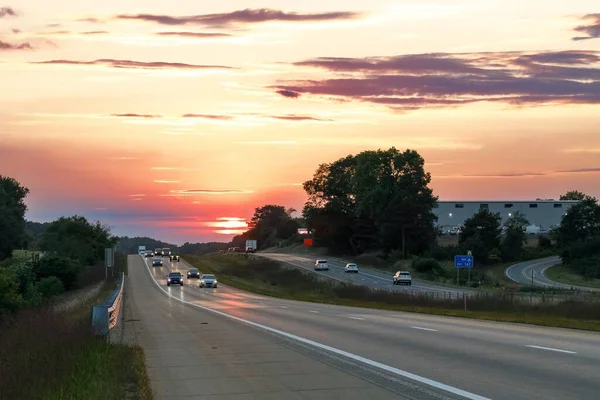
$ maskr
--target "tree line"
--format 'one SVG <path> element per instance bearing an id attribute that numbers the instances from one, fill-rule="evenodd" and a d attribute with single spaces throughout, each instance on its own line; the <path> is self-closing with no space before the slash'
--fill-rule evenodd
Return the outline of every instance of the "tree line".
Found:
<path id="1" fill-rule="evenodd" d="M 358 255 L 369 252 L 377 252 L 390 261 L 416 256 L 450 261 L 454 255 L 471 251 L 479 265 L 538 258 L 554 254 L 561 254 L 566 264 L 589 276 L 600 273 L 598 258 L 600 246 L 600 208 L 596 199 L 578 191 L 571 191 L 561 196 L 559 200 L 579 200 L 562 220 L 561 225 L 540 239 L 537 248 L 525 247 L 528 240 L 526 229 L 529 223 L 523 214 L 517 212 L 503 223 L 500 214 L 483 209 L 466 220 L 460 233 L 457 246 L 440 247 L 437 242 L 437 218 L 433 210 L 439 200 L 430 187 L 431 175 L 424 170 L 425 161 L 418 152 L 411 150 L 400 151 L 393 147 L 387 150 L 367 151 L 341 158 L 333 162 L 319 165 L 312 178 L 304 183 L 303 187 L 308 197 L 300 217 L 293 217 L 295 210 L 272 204 L 257 208 L 245 233 L 234 238 L 232 245 L 242 247 L 248 239 L 257 239 L 259 250 L 282 244 L 300 243 L 304 236 L 297 233 L 298 227 L 307 228 L 315 246 L 327 248 L 331 254 L 346 255 Z"/>
<path id="2" fill-rule="evenodd" d="M 103 268 L 97 268 L 103 264 L 104 248 L 113 247 L 117 239 L 111 235 L 109 227 L 99 222 L 90 222 L 82 216 L 61 217 L 52 222 L 43 224 L 32 223 L 25 220 L 26 207 L 25 200 L 30 191 L 13 178 L 0 176 L 0 260 L 0 315 L 13 312 L 26 307 L 34 307 L 61 293 L 89 284 L 100 275 L 100 279 L 104 278 Z M 19 257 L 13 257 L 16 250 L 32 248 L 41 251 L 41 258 L 30 257 L 31 253 L 22 252 Z"/>
<path id="3" fill-rule="evenodd" d="M 117 251 L 127 254 L 137 254 L 139 246 L 146 246 L 146 249 L 151 250 L 158 248 L 169 248 L 177 254 L 186 254 L 199 255 L 211 253 L 227 249 L 230 245 L 229 243 L 221 242 L 195 243 L 187 242 L 180 246 L 152 238 L 148 237 L 133 237 L 123 236 L 117 238 L 117 243 L 116 247 Z"/>

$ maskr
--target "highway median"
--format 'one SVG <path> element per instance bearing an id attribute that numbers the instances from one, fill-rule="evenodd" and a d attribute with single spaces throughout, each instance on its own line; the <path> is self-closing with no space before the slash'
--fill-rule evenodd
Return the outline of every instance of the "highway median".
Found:
<path id="1" fill-rule="evenodd" d="M 213 254 L 200 256 L 188 255 L 183 258 L 203 273 L 212 273 L 216 275 L 220 283 L 258 294 L 292 300 L 368 308 L 392 310 L 507 322 L 522 323 L 544 326 L 600 331 L 600 295 L 588 294 L 583 298 L 568 292 L 546 293 L 478 293 L 462 296 L 449 296 L 444 293 L 418 292 L 407 291 L 397 293 L 337 282 L 322 281 L 311 275 L 296 270 L 283 267 L 279 262 L 251 255 L 239 254 Z"/>

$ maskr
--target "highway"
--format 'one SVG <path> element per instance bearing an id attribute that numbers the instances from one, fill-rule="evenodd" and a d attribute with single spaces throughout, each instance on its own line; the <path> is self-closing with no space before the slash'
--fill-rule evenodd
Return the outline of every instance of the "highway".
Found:
<path id="1" fill-rule="evenodd" d="M 545 271 L 549 268 L 562 262 L 560 257 L 551 257 L 539 260 L 533 260 L 517 264 L 510 267 L 505 271 L 506 276 L 515 282 L 526 285 L 542 286 L 569 289 L 577 289 L 587 291 L 600 291 L 600 289 L 566 284 L 553 281 L 549 279 L 545 276 Z"/>
<path id="2" fill-rule="evenodd" d="M 334 279 L 354 283 L 352 284 L 367 286 L 376 289 L 380 289 L 400 291 L 429 292 L 442 292 L 451 295 L 462 295 L 462 293 L 475 293 L 475 290 L 456 287 L 447 287 L 420 280 L 413 279 L 412 285 L 392 285 L 392 279 L 393 273 L 387 274 L 383 272 L 359 266 L 359 273 L 345 273 L 344 269 L 346 261 L 328 257 L 319 257 L 327 259 L 330 269 L 329 271 L 314 271 L 313 266 L 315 261 L 318 257 L 312 257 L 294 254 L 270 253 L 261 252 L 254 255 L 260 256 L 285 263 L 295 267 L 310 271 L 319 275 Z"/>
<path id="3" fill-rule="evenodd" d="M 299 302 L 256 295 L 225 286 L 214 289 L 198 289 L 196 279 L 182 286 L 167 287 L 164 276 L 171 270 L 186 271 L 189 266 L 183 259 L 180 263 L 168 263 L 163 267 L 150 267 L 150 261 L 137 256 L 129 256 L 129 270 L 133 292 L 141 292 L 151 304 L 146 310 L 147 315 L 155 313 L 157 319 L 175 323 L 185 331 L 197 326 L 196 318 L 236 319 L 235 329 L 245 329 L 249 337 L 260 337 L 283 342 L 286 347 L 352 376 L 356 382 L 364 381 L 386 390 L 386 395 L 366 396 L 376 398 L 445 399 L 465 398 L 474 399 L 593 399 L 600 393 L 600 334 L 587 332 L 406 313 Z M 289 397 L 294 398 L 353 398 L 332 393 L 318 397 Z M 166 347 L 172 341 L 180 340 L 180 335 L 162 337 Z M 177 315 L 171 310 L 185 309 Z M 162 316 L 166 312 L 173 312 L 168 318 Z M 188 347 L 193 348 L 198 344 L 191 342 Z M 312 379 L 313 375 L 306 375 L 303 379 Z"/>

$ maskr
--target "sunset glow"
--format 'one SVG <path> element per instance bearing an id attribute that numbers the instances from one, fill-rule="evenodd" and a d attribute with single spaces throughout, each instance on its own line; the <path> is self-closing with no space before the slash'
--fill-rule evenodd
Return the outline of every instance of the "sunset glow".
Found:
<path id="1" fill-rule="evenodd" d="M 74 0 L 61 1 L 22 0 L 0 6 L 0 174 L 16 178 L 31 191 L 27 199 L 29 220 L 44 221 L 75 213 L 110 224 L 115 234 L 154 237 L 175 243 L 224 240 L 245 230 L 255 208 L 269 203 L 301 210 L 306 197 L 301 184 L 310 178 L 318 165 L 363 150 L 392 147 L 417 149 L 425 158 L 435 194 L 444 200 L 555 198 L 573 188 L 600 197 L 600 6 L 594 0 L 552 1 L 396 0 L 304 2 L 266 0 L 250 9 L 247 1 L 210 2 L 104 1 L 101 6 Z"/>

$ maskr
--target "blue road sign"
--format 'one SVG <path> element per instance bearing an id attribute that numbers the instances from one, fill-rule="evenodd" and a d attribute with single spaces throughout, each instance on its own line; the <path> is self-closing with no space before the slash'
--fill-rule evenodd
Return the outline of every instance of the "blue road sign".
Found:
<path id="1" fill-rule="evenodd" d="M 455 268 L 473 268 L 474 266 L 474 260 L 473 256 L 463 255 L 456 255 L 454 259 Z"/>

